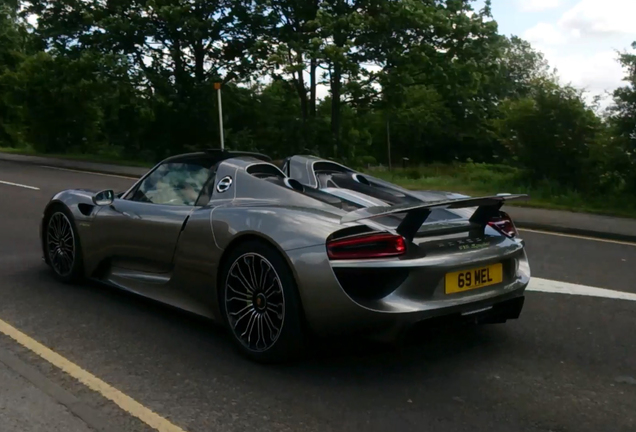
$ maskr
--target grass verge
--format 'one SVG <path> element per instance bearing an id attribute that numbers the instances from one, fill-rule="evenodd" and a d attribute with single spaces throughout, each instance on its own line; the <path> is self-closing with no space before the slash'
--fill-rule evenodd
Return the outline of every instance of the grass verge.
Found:
<path id="1" fill-rule="evenodd" d="M 538 185 L 531 185 L 524 177 L 523 171 L 513 167 L 498 165 L 465 163 L 448 165 L 434 164 L 412 168 L 387 170 L 371 169 L 365 171 L 375 176 L 413 190 L 444 190 L 474 196 L 501 193 L 525 193 L 530 195 L 531 200 L 515 202 L 514 206 L 541 208 L 636 218 L 636 196 L 625 194 L 611 193 L 599 194 L 595 196 L 586 195 L 574 190 L 569 190 L 546 181 Z"/>

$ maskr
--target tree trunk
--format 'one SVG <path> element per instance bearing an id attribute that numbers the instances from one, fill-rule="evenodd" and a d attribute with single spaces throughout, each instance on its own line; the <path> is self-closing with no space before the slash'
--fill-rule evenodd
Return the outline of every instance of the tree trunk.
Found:
<path id="1" fill-rule="evenodd" d="M 310 91 L 309 112 L 309 116 L 314 119 L 316 115 L 316 84 L 317 86 L 316 80 L 317 60 L 312 57 L 310 61 Z"/>
<path id="2" fill-rule="evenodd" d="M 172 56 L 174 62 L 174 66 L 175 86 L 180 95 L 182 91 L 184 68 L 182 57 L 181 47 L 181 43 L 180 38 L 176 37 L 173 41 Z"/>
<path id="3" fill-rule="evenodd" d="M 301 114 L 303 123 L 307 120 L 308 107 L 308 103 L 306 90 L 304 82 L 303 70 L 300 71 L 292 73 L 292 81 L 297 91 L 300 103 L 301 110 Z M 302 65 L 302 53 L 297 53 L 296 60 Z M 289 64 L 292 65 L 293 63 L 293 57 L 291 52 L 288 52 L 288 56 Z"/>
<path id="4" fill-rule="evenodd" d="M 302 119 L 303 123 L 305 123 L 308 116 L 308 106 L 307 93 L 304 80 L 304 68 L 298 71 L 297 85 L 297 89 L 300 100 Z M 297 55 L 297 64 L 303 64 L 303 55 L 300 51 Z"/>
<path id="5" fill-rule="evenodd" d="M 331 91 L 332 95 L 331 108 L 331 130 L 333 145 L 333 156 L 335 159 L 338 155 L 340 140 L 340 119 L 341 75 L 341 65 L 337 62 L 334 63 L 331 75 Z"/>
<path id="6" fill-rule="evenodd" d="M 198 36 L 194 42 L 192 47 L 195 60 L 195 79 L 197 84 L 201 84 L 205 79 L 205 72 L 204 65 L 206 53 L 204 41 L 202 36 Z M 195 7 L 196 19 L 201 23 L 206 21 L 205 14 L 203 10 L 203 6 L 201 2 L 197 2 Z"/>
<path id="7" fill-rule="evenodd" d="M 204 65 L 205 55 L 204 44 L 202 40 L 197 40 L 194 47 L 195 63 L 195 76 L 197 83 L 202 83 L 205 79 Z"/>

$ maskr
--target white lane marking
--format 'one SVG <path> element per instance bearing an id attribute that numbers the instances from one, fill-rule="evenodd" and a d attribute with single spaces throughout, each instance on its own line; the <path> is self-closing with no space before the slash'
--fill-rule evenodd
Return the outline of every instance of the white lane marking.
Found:
<path id="1" fill-rule="evenodd" d="M 31 186 L 5 181 L 0 180 L 0 184 L 2 184 L 19 187 L 34 190 L 41 190 L 37 187 Z"/>
<path id="2" fill-rule="evenodd" d="M 632 301 L 636 301 L 636 294 L 606 289 L 587 286 L 569 283 L 532 277 L 526 290 L 530 291 L 574 295 L 598 297 Z"/>
<path id="3" fill-rule="evenodd" d="M 519 228 L 518 231 L 522 231 L 541 234 L 555 236 L 580 239 L 585 240 L 617 244 L 631 246 L 636 246 L 636 243 L 630 242 L 598 238 L 585 236 L 561 233 L 538 230 Z"/>
<path id="4" fill-rule="evenodd" d="M 100 173 L 89 171 L 77 170 L 65 168 L 48 166 L 40 166 L 43 168 L 65 171 L 87 174 L 102 176 L 113 177 L 118 178 L 131 179 L 135 180 L 139 179 L 139 177 L 135 177 L 118 175 L 112 174 Z"/>
<path id="5" fill-rule="evenodd" d="M 4 321 L 0 319 L 0 332 L 8 336 L 24 347 L 36 354 L 46 361 L 57 367 L 89 388 L 118 405 L 121 409 L 138 418 L 152 428 L 160 432 L 186 432 L 171 422 L 105 382 L 28 336 Z"/>

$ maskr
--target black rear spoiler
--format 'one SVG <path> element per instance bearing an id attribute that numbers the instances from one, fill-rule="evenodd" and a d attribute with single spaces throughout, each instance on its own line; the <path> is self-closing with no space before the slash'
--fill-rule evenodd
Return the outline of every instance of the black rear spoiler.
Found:
<path id="1" fill-rule="evenodd" d="M 419 229 L 431 213 L 432 209 L 439 208 L 455 209 L 473 207 L 478 207 L 469 220 L 474 223 L 485 225 L 500 209 L 506 201 L 519 200 L 526 200 L 530 197 L 525 194 L 505 194 L 492 196 L 463 198 L 448 200 L 443 200 L 419 204 L 412 204 L 392 206 L 381 206 L 362 208 L 345 214 L 340 220 L 341 224 L 396 214 L 407 213 L 397 228 L 397 232 L 409 240 L 412 240 Z"/>

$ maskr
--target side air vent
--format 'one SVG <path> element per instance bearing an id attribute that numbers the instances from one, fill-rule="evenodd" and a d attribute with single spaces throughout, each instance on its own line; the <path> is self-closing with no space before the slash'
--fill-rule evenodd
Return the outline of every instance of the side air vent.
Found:
<path id="1" fill-rule="evenodd" d="M 387 296 L 397 289 L 406 279 L 409 274 L 409 270 L 400 268 L 367 268 L 363 269 L 349 268 L 334 268 L 334 273 L 340 285 L 347 294 L 357 301 L 372 301 L 381 299 Z"/>
<path id="2" fill-rule="evenodd" d="M 352 170 L 339 164 L 327 161 L 314 162 L 313 169 L 315 173 L 348 173 L 352 172 Z"/>
<path id="3" fill-rule="evenodd" d="M 79 211 L 85 216 L 90 216 L 95 206 L 93 205 L 83 203 L 79 203 L 78 206 Z"/>
<path id="4" fill-rule="evenodd" d="M 248 173 L 255 177 L 262 178 L 274 177 L 285 178 L 284 173 L 280 169 L 273 165 L 264 163 L 262 164 L 254 164 L 249 166 L 246 170 Z"/>
<path id="5" fill-rule="evenodd" d="M 353 179 L 359 183 L 369 186 L 371 185 L 367 178 L 357 173 L 352 175 Z"/>
<path id="6" fill-rule="evenodd" d="M 305 187 L 298 181 L 294 179 L 289 178 L 285 178 L 284 183 L 288 188 L 295 190 L 299 192 L 303 192 L 305 191 Z"/>

